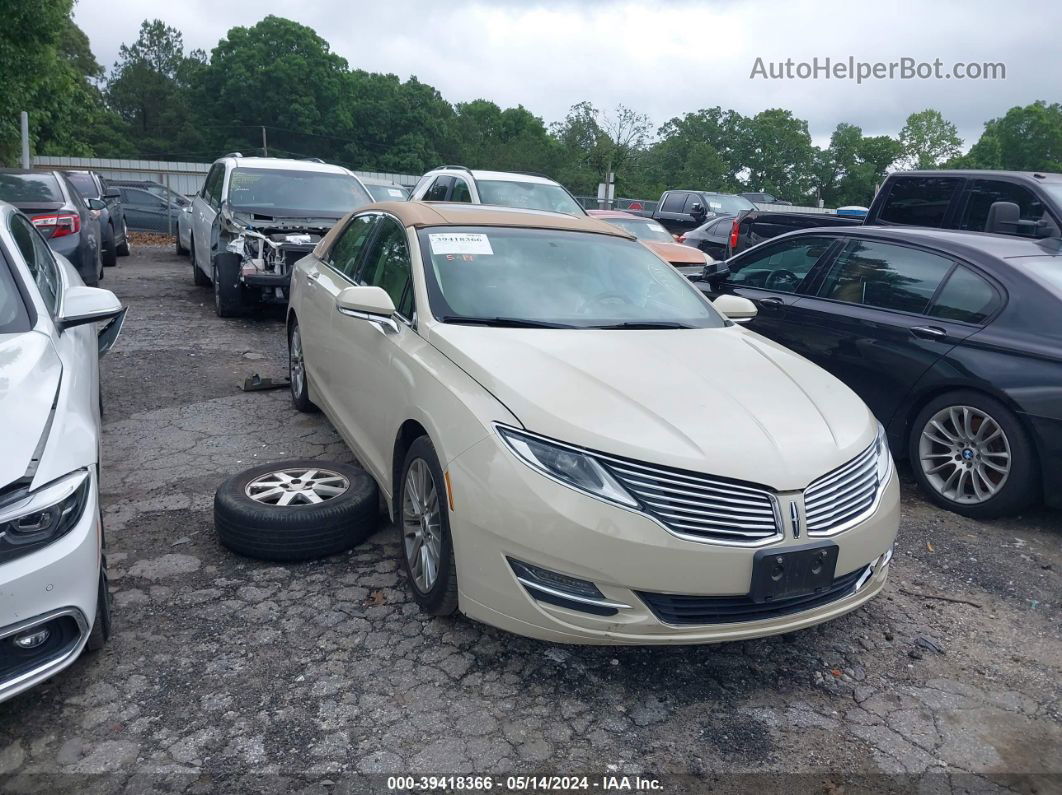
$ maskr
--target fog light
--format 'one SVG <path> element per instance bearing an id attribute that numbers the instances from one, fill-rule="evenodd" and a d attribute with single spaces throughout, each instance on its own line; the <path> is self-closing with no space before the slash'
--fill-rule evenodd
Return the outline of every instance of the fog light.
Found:
<path id="1" fill-rule="evenodd" d="M 44 644 L 50 637 L 50 632 L 46 627 L 33 632 L 29 632 L 19 635 L 14 638 L 14 644 L 19 648 L 25 650 L 29 650 L 37 648 Z"/>

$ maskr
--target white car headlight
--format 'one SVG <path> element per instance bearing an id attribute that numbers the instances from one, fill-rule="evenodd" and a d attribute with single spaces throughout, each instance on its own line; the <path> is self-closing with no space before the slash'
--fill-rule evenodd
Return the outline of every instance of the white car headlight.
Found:
<path id="1" fill-rule="evenodd" d="M 0 509 L 0 564 L 34 551 L 55 541 L 70 531 L 82 516 L 87 500 L 91 479 L 87 470 L 81 470 L 34 491 L 20 495 Z"/>
<path id="2" fill-rule="evenodd" d="M 637 507 L 638 503 L 594 457 L 575 448 L 555 443 L 503 426 L 496 426 L 501 437 L 509 448 L 524 462 L 532 468 L 573 488 L 599 498 L 628 507 Z"/>
<path id="3" fill-rule="evenodd" d="M 891 473 L 893 462 L 884 426 L 879 422 L 877 437 L 875 441 L 875 445 L 877 457 L 877 471 L 879 484 L 886 483 Z"/>

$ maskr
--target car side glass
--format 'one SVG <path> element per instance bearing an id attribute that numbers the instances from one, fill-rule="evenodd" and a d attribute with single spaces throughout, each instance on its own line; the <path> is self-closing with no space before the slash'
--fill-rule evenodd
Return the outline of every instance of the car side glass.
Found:
<path id="1" fill-rule="evenodd" d="M 916 314 L 925 314 L 934 295 L 953 266 L 951 259 L 909 247 L 868 240 L 852 240 L 840 253 L 820 289 L 819 295 L 836 301 Z"/>
<path id="2" fill-rule="evenodd" d="M 411 266 L 407 243 L 403 228 L 389 218 L 385 218 L 380 221 L 380 229 L 366 255 L 359 277 L 364 284 L 381 287 L 389 294 L 396 307 L 402 306 L 405 289 L 410 280 Z"/>
<path id="3" fill-rule="evenodd" d="M 463 178 L 455 178 L 454 184 L 451 195 L 450 201 L 455 202 L 471 202 L 471 196 L 468 184 Z"/>
<path id="4" fill-rule="evenodd" d="M 371 214 L 357 216 L 353 219 L 334 244 L 329 255 L 329 264 L 334 268 L 352 280 L 356 280 L 356 270 L 361 252 L 370 237 L 375 223 L 379 216 Z"/>
<path id="5" fill-rule="evenodd" d="M 772 290 L 780 292 L 795 292 L 816 264 L 831 246 L 831 238 L 799 238 L 772 245 L 754 253 L 750 253 L 747 258 L 727 261 L 731 274 L 727 281 L 734 285 Z"/>

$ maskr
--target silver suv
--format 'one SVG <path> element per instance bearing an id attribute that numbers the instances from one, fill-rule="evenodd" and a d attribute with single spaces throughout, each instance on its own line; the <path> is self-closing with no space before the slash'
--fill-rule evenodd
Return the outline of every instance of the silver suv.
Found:
<path id="1" fill-rule="evenodd" d="M 422 177 L 413 191 L 409 200 L 474 203 L 557 212 L 577 216 L 585 216 L 586 212 L 565 188 L 548 177 L 531 173 L 473 170 L 463 166 L 447 165 L 430 171 Z"/>

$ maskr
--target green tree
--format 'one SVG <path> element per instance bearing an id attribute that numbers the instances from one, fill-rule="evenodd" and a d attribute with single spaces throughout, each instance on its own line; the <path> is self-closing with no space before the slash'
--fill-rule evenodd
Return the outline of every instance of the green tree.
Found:
<path id="1" fill-rule="evenodd" d="M 925 169 L 937 168 L 943 163 L 959 155 L 963 141 L 958 136 L 955 125 L 945 120 L 939 112 L 933 109 L 927 109 L 909 115 L 899 137 L 904 165 L 910 168 Z"/>
<path id="2" fill-rule="evenodd" d="M 1062 103 L 1048 104 L 1042 100 L 1023 107 L 1017 106 L 1010 109 L 1003 117 L 989 120 L 980 138 L 967 155 L 954 160 L 952 164 L 961 167 L 985 168 L 1030 171 L 1062 172 Z"/>
<path id="3" fill-rule="evenodd" d="M 814 181 L 815 155 L 806 121 L 795 118 L 790 111 L 782 109 L 767 109 L 739 125 L 736 152 L 738 162 L 747 173 L 745 184 L 753 191 L 766 191 L 798 203 L 813 189 Z"/>

